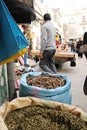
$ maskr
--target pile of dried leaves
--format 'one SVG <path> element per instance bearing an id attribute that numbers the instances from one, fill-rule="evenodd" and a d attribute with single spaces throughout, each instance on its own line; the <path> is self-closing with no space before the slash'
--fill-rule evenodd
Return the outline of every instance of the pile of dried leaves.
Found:
<path id="1" fill-rule="evenodd" d="M 8 114 L 5 120 L 5 124 L 6 124 L 9 130 L 87 130 L 87 126 L 83 120 L 82 120 L 78 117 L 74 115 L 73 114 L 66 111 L 61 111 L 61 110 L 59 111 L 54 109 L 38 106 L 27 106 L 29 107 L 22 108 L 14 111 Z"/>
<path id="2" fill-rule="evenodd" d="M 65 82 L 62 78 L 58 77 L 51 76 L 47 75 L 39 75 L 41 76 L 33 77 L 27 76 L 26 80 L 28 85 L 41 87 L 42 88 L 50 89 L 58 87 L 61 87 L 65 85 Z"/>

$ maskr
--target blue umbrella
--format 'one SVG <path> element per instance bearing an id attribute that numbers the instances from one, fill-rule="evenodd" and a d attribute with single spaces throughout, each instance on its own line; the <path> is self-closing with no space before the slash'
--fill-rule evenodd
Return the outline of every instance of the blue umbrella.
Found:
<path id="1" fill-rule="evenodd" d="M 3 0 L 0 0 L 0 62 L 2 62 L 10 58 L 11 57 L 13 57 L 14 60 L 15 57 L 13 56 L 25 48 L 29 45 L 29 43 L 26 39 L 24 35 L 19 28 L 17 24 L 10 13 L 8 9 Z M 20 56 L 20 53 L 19 54 Z"/>

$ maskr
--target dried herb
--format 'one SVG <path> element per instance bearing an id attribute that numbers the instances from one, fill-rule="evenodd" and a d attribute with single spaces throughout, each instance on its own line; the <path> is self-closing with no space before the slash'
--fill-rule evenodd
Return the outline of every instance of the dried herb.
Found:
<path id="1" fill-rule="evenodd" d="M 5 124 L 6 124 L 9 130 L 87 130 L 87 126 L 85 122 L 77 116 L 73 115 L 73 114 L 66 111 L 61 111 L 61 110 L 59 111 L 54 109 L 38 106 L 27 106 L 29 107 L 22 108 L 14 111 L 8 114 L 5 120 Z"/>
<path id="2" fill-rule="evenodd" d="M 26 80 L 28 85 L 35 86 L 43 88 L 50 89 L 58 87 L 61 87 L 65 85 L 65 81 L 61 78 L 60 77 L 56 77 L 45 75 L 39 75 L 41 76 L 33 77 L 27 76 Z"/>

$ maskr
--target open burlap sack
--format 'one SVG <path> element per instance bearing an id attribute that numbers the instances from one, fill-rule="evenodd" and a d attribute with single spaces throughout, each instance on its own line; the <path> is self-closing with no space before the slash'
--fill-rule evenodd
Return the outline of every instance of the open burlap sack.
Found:
<path id="1" fill-rule="evenodd" d="M 45 106 L 51 108 L 55 108 L 57 110 L 65 110 L 72 113 L 76 115 L 79 115 L 81 119 L 84 119 L 82 120 L 87 121 L 87 113 L 82 110 L 81 108 L 74 106 L 61 103 L 47 100 L 37 98 L 33 97 L 23 97 L 21 98 L 17 98 L 10 102 L 7 102 L 3 104 L 0 108 L 0 130 L 8 130 L 8 129 L 5 124 L 4 121 L 5 118 L 8 113 L 10 113 L 10 112 L 15 110 L 21 108 L 32 105 L 36 105 Z"/>

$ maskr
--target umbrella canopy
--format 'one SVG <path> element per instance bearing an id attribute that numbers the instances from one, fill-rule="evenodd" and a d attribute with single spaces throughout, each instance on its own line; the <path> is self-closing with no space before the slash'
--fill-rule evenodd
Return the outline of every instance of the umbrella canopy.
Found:
<path id="1" fill-rule="evenodd" d="M 6 4 L 11 14 L 17 23 L 32 23 L 30 22 L 36 19 L 36 17 L 34 9 L 34 4 L 33 0 L 4 0 L 4 1 Z"/>

